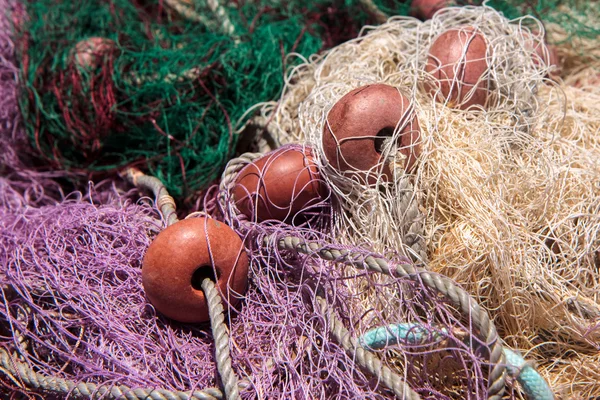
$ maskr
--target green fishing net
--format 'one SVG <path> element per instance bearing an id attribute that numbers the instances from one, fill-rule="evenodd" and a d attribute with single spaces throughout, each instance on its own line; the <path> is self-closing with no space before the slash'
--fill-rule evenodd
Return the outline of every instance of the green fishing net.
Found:
<path id="1" fill-rule="evenodd" d="M 577 41 L 581 39 L 596 39 L 600 34 L 600 5 L 594 0 L 490 0 L 486 4 L 502 12 L 507 18 L 512 19 L 527 15 L 532 15 L 546 24 L 555 24 L 561 27 L 566 34 L 565 38 L 561 40 L 558 44 L 569 42 Z"/>
<path id="2" fill-rule="evenodd" d="M 284 73 L 296 61 L 286 56 L 293 51 L 306 57 L 322 49 L 325 40 L 334 45 L 336 34 L 355 35 L 346 25 L 327 30 L 332 13 L 325 1 L 308 5 L 301 1 L 275 3 L 266 1 L 231 2 L 217 10 L 199 2 L 169 1 L 84 0 L 76 2 L 40 0 L 26 3 L 29 21 L 22 26 L 19 44 L 22 78 L 21 107 L 31 142 L 37 153 L 54 168 L 89 175 L 111 174 L 127 165 L 138 165 L 160 178 L 175 196 L 184 196 L 205 186 L 216 178 L 234 150 L 238 138 L 235 132 L 244 113 L 256 103 L 274 99 L 282 88 Z"/>

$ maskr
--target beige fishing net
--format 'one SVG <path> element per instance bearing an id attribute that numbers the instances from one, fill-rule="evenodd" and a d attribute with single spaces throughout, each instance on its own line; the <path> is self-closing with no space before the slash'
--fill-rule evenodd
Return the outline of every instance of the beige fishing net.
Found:
<path id="1" fill-rule="evenodd" d="M 274 146 L 296 141 L 313 147 L 324 176 L 338 201 L 333 233 L 343 242 L 366 246 L 383 253 L 398 251 L 461 283 L 492 315 L 504 341 L 538 363 L 538 368 L 561 399 L 600 397 L 600 75 L 598 49 L 583 40 L 559 47 L 563 78 L 550 79 L 557 71 L 535 52 L 543 43 L 545 30 L 557 42 L 565 35 L 558 26 L 543 27 L 536 19 L 526 18 L 510 21 L 491 8 L 483 7 L 446 8 L 424 23 L 404 16 L 395 18 L 376 28 L 365 28 L 360 37 L 310 59 L 290 72 L 280 102 L 264 104 L 260 110 Z M 336 171 L 324 156 L 321 138 L 329 110 L 345 94 L 358 87 L 381 82 L 395 87 L 412 102 L 408 112 L 417 115 L 421 131 L 421 152 L 415 172 L 409 175 L 402 170 L 396 139 L 401 129 L 385 141 L 382 158 L 393 167 L 394 181 L 370 186 Z M 424 72 L 428 50 L 436 36 L 452 27 L 475 26 L 486 37 L 488 70 L 481 79 L 491 82 L 487 107 L 461 110 L 433 100 L 423 84 L 433 78 Z"/>

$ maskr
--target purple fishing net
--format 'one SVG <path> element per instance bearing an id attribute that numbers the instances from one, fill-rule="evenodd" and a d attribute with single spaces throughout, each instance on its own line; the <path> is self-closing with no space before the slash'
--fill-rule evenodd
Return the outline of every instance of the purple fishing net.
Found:
<path id="1" fill-rule="evenodd" d="M 22 198 L 10 202 L 18 206 L 0 208 L 0 275 L 4 302 L 0 311 L 1 345 L 19 361 L 46 375 L 81 381 L 186 391 L 218 386 L 212 334 L 209 325 L 182 325 L 168 320 L 158 314 L 145 297 L 141 280 L 141 260 L 152 239 L 162 228 L 157 214 L 147 201 L 132 202 L 107 181 L 104 187 L 85 195 L 70 195 L 61 204 L 30 208 Z M 244 384 L 243 398 L 319 399 L 332 398 L 389 398 L 393 395 L 378 383 L 377 377 L 362 372 L 353 359 L 328 334 L 327 321 L 316 302 L 316 294 L 325 299 L 355 337 L 371 327 L 407 320 L 414 320 L 466 330 L 453 311 L 428 290 L 413 282 L 391 277 L 382 282 L 375 274 L 349 269 L 313 256 L 278 250 L 277 238 L 293 235 L 326 244 L 327 235 L 309 227 L 299 228 L 283 224 L 262 223 L 243 233 L 250 258 L 250 287 L 238 311 L 229 313 L 227 323 L 230 328 L 233 368 Z M 480 358 L 468 345 L 452 349 L 437 346 L 403 347 L 377 353 L 390 365 L 403 364 L 409 384 L 426 398 L 450 398 L 448 379 L 454 379 L 459 395 L 465 398 L 483 398 L 486 386 Z M 360 287 L 382 293 L 396 293 L 394 297 L 374 296 L 366 303 L 355 289 Z M 315 226 L 325 226 L 329 215 L 325 212 L 310 219 Z M 18 385 L 5 378 L 3 385 L 14 390 Z M 365 257 L 371 253 L 352 247 L 356 255 Z"/>
<path id="2" fill-rule="evenodd" d="M 17 99 L 17 86 L 19 70 L 15 62 L 15 48 L 12 38 L 13 26 L 19 16 L 23 17 L 24 13 L 19 3 L 13 0 L 0 0 L 0 46 L 0 143 L 0 163 L 5 173 L 7 168 L 20 166 L 22 153 L 26 153 L 27 139 L 22 124 Z"/>

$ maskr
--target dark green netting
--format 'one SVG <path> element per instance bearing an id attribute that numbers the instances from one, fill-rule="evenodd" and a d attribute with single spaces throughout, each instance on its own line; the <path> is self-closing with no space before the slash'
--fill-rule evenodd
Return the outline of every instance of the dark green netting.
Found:
<path id="1" fill-rule="evenodd" d="M 557 24 L 563 28 L 568 36 L 561 42 L 571 42 L 580 39 L 597 39 L 600 34 L 600 4 L 595 0 L 539 0 L 535 1 L 507 0 L 491 0 L 487 4 L 504 13 L 507 18 L 516 18 L 526 15 L 531 15 L 537 18 L 546 24 Z"/>
<path id="2" fill-rule="evenodd" d="M 204 21 L 193 21 L 176 12 L 163 1 L 130 2 L 125 0 L 64 2 L 53 0 L 40 0 L 27 3 L 30 22 L 23 27 L 20 55 L 24 85 L 21 98 L 21 106 L 30 138 L 36 150 L 54 168 L 81 172 L 112 173 L 128 164 L 138 164 L 162 179 L 175 196 L 181 196 L 203 187 L 217 177 L 235 147 L 234 125 L 250 107 L 260 102 L 274 99 L 282 89 L 285 56 L 292 51 L 307 56 L 320 50 L 324 43 L 330 46 L 357 33 L 358 24 L 331 26 L 330 20 L 339 23 L 350 15 L 331 9 L 329 2 L 282 1 L 277 8 L 267 1 L 227 2 L 226 14 L 235 28 L 234 35 L 228 34 L 217 14 L 200 3 L 195 8 Z M 77 65 L 72 54 L 77 43 L 93 36 L 108 39 L 115 43 L 114 50 L 101 55 L 97 68 L 83 68 Z M 366 21 L 366 15 L 360 11 L 355 17 Z"/>

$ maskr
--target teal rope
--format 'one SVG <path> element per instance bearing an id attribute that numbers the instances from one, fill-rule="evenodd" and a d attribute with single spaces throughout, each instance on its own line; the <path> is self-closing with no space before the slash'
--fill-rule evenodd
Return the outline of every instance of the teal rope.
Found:
<path id="1" fill-rule="evenodd" d="M 504 353 L 507 364 L 507 371 L 512 377 L 516 376 L 517 380 L 523 389 L 527 397 L 533 400 L 554 400 L 554 396 L 548 384 L 535 368 L 526 362 L 520 355 L 513 351 L 506 348 L 504 348 Z"/>
<path id="2" fill-rule="evenodd" d="M 400 323 L 372 329 L 368 331 L 359 338 L 359 344 L 365 348 L 370 349 L 382 349 L 403 342 L 413 345 L 420 345 L 442 340 L 448 333 L 448 329 L 442 328 L 437 330 L 428 328 L 418 323 Z M 549 385 L 536 369 L 526 362 L 522 357 L 512 350 L 503 347 L 503 352 L 507 365 L 507 370 L 510 376 L 515 377 L 528 398 L 532 400 L 555 400 L 554 395 Z"/>

